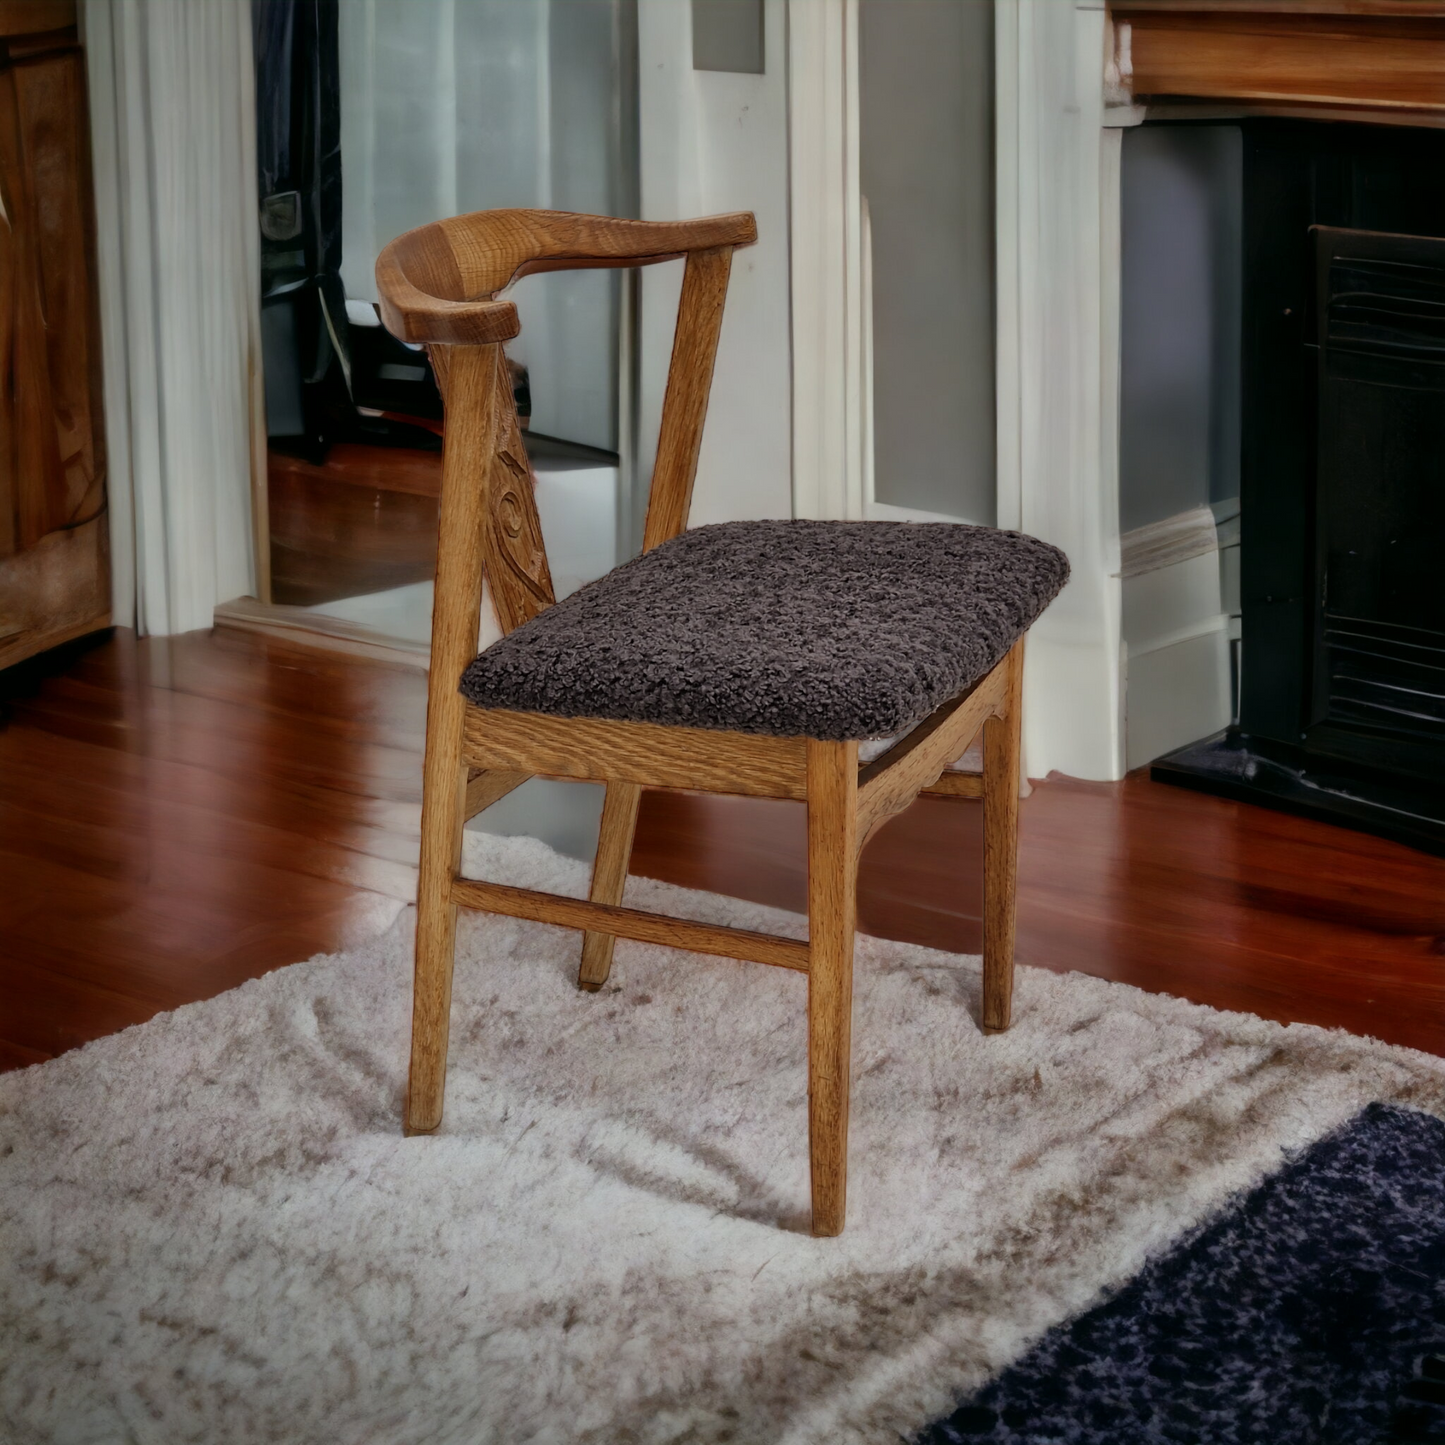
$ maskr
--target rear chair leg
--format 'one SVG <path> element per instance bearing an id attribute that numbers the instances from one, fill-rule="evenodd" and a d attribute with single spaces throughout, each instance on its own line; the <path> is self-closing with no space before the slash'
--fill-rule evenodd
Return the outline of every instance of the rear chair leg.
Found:
<path id="1" fill-rule="evenodd" d="M 596 856 L 589 895 L 591 901 L 613 905 L 621 904 L 628 869 L 641 794 L 641 785 L 615 782 L 607 785 Z M 611 934 L 589 931 L 584 933 L 578 983 L 587 991 L 597 991 L 609 978 L 616 938 Z"/>
<path id="2" fill-rule="evenodd" d="M 451 900 L 451 886 L 459 871 L 463 825 L 466 814 L 467 768 L 440 758 L 429 769 L 424 785 L 421 852 L 418 881 L 412 1039 L 405 1121 L 406 1134 L 428 1133 L 439 1127 L 443 1110 L 455 941 L 456 906 Z"/>
<path id="3" fill-rule="evenodd" d="M 852 969 L 856 921 L 857 839 L 857 743 L 807 741 L 808 874 L 810 958 L 808 981 L 809 1136 L 813 1235 L 834 1237 L 843 1231 L 846 1212 L 846 1182 L 850 1081 Z"/>
<path id="4" fill-rule="evenodd" d="M 984 725 L 984 874 L 983 1030 L 988 1033 L 1005 1031 L 1010 1025 L 1014 966 L 1018 812 L 1020 784 L 1020 714 L 1023 644 L 1019 641 L 1002 664 L 1008 670 L 1003 714 L 989 718 Z"/>

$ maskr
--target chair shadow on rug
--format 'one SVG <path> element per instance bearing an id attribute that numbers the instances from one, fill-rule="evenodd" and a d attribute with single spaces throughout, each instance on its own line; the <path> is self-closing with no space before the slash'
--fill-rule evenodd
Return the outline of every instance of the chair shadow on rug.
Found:
<path id="1" fill-rule="evenodd" d="M 608 979 L 616 936 L 795 969 L 808 975 L 809 1146 L 814 1234 L 838 1235 L 845 1222 L 852 972 L 858 855 L 869 836 L 922 792 L 983 797 L 985 818 L 984 1030 L 1007 1029 L 1011 1010 L 1023 635 L 1068 578 L 1058 549 L 1017 533 L 951 524 L 744 522 L 686 530 L 733 251 L 757 240 L 747 212 L 686 222 L 646 222 L 510 209 L 435 222 L 392 241 L 376 264 L 383 320 L 402 341 L 426 344 L 444 394 L 446 426 L 428 703 L 407 1132 L 432 1132 L 442 1119 L 457 905 L 583 930 L 579 985 L 595 991 Z M 556 604 L 502 345 L 520 331 L 515 305 L 496 294 L 524 275 L 545 270 L 641 266 L 686 258 L 641 556 Z M 643 786 L 805 800 L 808 820 L 808 941 L 665 917 L 620 905 Z M 460 877 L 462 825 L 533 775 L 606 783 L 598 850 L 587 901 Z M 983 729 L 983 779 L 944 771 Z M 477 657 L 478 619 L 488 596 L 504 637 Z M 859 741 L 896 737 L 883 755 L 860 766 Z"/>

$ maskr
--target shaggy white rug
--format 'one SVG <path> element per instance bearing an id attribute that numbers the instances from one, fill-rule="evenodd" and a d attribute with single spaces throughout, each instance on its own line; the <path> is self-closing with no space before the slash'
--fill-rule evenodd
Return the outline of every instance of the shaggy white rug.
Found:
<path id="1" fill-rule="evenodd" d="M 404 1139 L 399 1131 L 409 1010 L 410 914 L 367 948 L 298 965 L 0 1081 L 0 1433 L 7 1442 L 326 1442 L 851 1442 L 904 1438 L 1224 1202 L 1373 1099 L 1445 1112 L 1445 1061 L 1341 1034 L 1223 1013 L 1076 975 L 1020 970 L 1015 1028 L 1002 1037 L 979 1034 L 977 961 L 863 938 L 858 949 L 849 1228 L 837 1241 L 807 1237 L 804 978 L 783 971 L 621 944 L 611 987 L 595 997 L 574 988 L 577 934 L 482 917 L 461 925 L 446 1124 L 436 1137 Z M 469 837 L 471 872 L 581 893 L 587 870 L 531 841 Z M 798 933 L 800 918 L 635 880 L 631 902 Z"/>

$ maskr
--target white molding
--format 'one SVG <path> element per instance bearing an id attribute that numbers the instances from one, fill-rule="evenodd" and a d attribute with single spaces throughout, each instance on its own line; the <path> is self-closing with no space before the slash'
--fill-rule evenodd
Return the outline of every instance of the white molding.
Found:
<path id="1" fill-rule="evenodd" d="M 1203 636 L 1218 632 L 1227 632 L 1231 620 L 1228 614 L 1217 613 L 1177 628 L 1169 632 L 1152 638 L 1145 644 L 1127 644 L 1127 658 L 1136 659 L 1164 649 L 1177 646 Z"/>
<path id="2" fill-rule="evenodd" d="M 966 518 L 917 509 L 902 507 L 870 500 L 866 508 L 866 519 L 872 521 L 884 521 L 918 523 L 944 523 L 970 525 L 985 525 Z"/>
<path id="3" fill-rule="evenodd" d="M 1224 603 L 1219 554 L 1214 546 L 1212 512 L 1202 509 L 1167 520 L 1136 531 L 1155 538 L 1148 566 L 1124 575 L 1121 586 L 1126 688 L 1125 729 L 1127 767 L 1138 767 L 1166 752 L 1215 733 L 1228 724 L 1231 715 L 1230 618 Z"/>
<path id="4" fill-rule="evenodd" d="M 789 133 L 791 233 L 793 449 L 793 500 L 796 517 L 862 519 L 865 509 L 865 454 L 862 230 L 858 154 L 858 0 L 788 0 Z"/>
<path id="5" fill-rule="evenodd" d="M 860 256 L 861 278 L 860 301 L 861 380 L 862 480 L 864 516 L 872 520 L 876 503 L 876 449 L 874 359 L 873 256 L 871 217 L 867 197 L 860 194 Z"/>
<path id="6" fill-rule="evenodd" d="M 1120 542 L 1121 577 L 1127 579 L 1170 566 L 1197 556 L 1218 551 L 1218 540 L 1214 515 L 1209 507 L 1201 507 L 1134 529 L 1122 535 Z"/>
<path id="7" fill-rule="evenodd" d="M 1100 0 L 1071 5 L 1055 0 L 998 0 L 996 8 L 996 155 L 999 526 L 1018 528 L 1061 546 L 1071 560 L 1072 580 L 1031 632 L 1026 661 L 1024 723 L 1026 767 L 1030 777 L 1056 770 L 1082 778 L 1109 779 L 1123 775 L 1123 683 L 1118 510 L 1119 130 L 1104 128 L 1105 14 Z"/>
<path id="8" fill-rule="evenodd" d="M 1163 754 L 1221 731 L 1230 722 L 1230 667 L 1227 617 L 1202 620 L 1193 630 L 1145 649 L 1127 649 L 1127 765 L 1130 769 L 1146 765 Z"/>
<path id="9" fill-rule="evenodd" d="M 296 644 L 345 654 L 395 666 L 425 670 L 429 667 L 430 649 L 428 644 L 393 637 L 359 623 L 312 612 L 309 608 L 259 602 L 251 597 L 240 597 L 214 606 L 213 626 L 256 633 Z"/>

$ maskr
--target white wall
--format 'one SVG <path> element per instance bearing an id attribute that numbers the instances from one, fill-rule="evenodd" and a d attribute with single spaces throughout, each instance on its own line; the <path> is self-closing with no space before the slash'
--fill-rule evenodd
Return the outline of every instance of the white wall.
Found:
<path id="1" fill-rule="evenodd" d="M 1025 677 L 1024 743 L 1026 772 L 1036 778 L 1054 770 L 1080 778 L 1115 779 L 1123 770 L 1118 494 L 1118 239 L 1119 131 L 1105 129 L 1102 76 L 1105 51 L 1104 0 L 999 0 L 996 12 L 999 525 L 1024 530 L 1062 547 L 1071 561 L 1072 579 L 1029 636 Z"/>
<path id="2" fill-rule="evenodd" d="M 679 0 L 638 0 L 641 179 L 641 215 L 647 219 L 678 219 L 747 209 L 756 213 L 760 242 L 735 254 L 692 511 L 692 523 L 792 516 L 786 48 L 784 0 L 765 0 L 765 74 L 692 70 L 691 6 Z M 640 334 L 639 476 L 651 476 L 683 266 L 671 263 L 642 271 Z"/>
<path id="3" fill-rule="evenodd" d="M 994 305 L 993 104 L 993 7 L 989 0 L 861 0 L 859 7 L 859 153 L 862 188 L 871 220 L 874 501 L 888 505 L 991 525 L 996 517 Z"/>
<path id="4" fill-rule="evenodd" d="M 1231 716 L 1229 616 L 1221 585 L 1220 552 L 1208 504 L 1239 497 L 1242 145 L 1238 126 L 1165 126 L 1132 128 L 1123 135 L 1121 186 L 1121 275 L 1120 524 L 1123 531 L 1122 632 L 1126 655 L 1125 762 L 1130 769 L 1225 728 Z"/>
<path id="5" fill-rule="evenodd" d="M 1120 505 L 1124 532 L 1239 494 L 1241 322 L 1242 310 L 1242 137 L 1238 126 L 1140 126 L 1123 134 L 1121 187 L 1122 305 Z"/>

